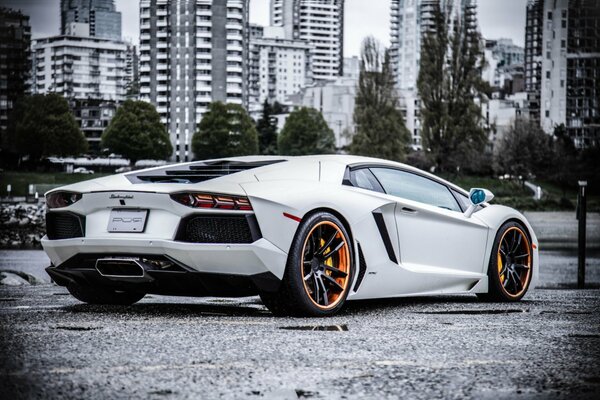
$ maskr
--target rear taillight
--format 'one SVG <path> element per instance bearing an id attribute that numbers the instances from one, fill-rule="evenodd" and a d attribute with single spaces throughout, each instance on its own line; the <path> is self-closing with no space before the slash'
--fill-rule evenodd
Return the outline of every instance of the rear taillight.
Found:
<path id="1" fill-rule="evenodd" d="M 79 193 L 69 192 L 54 192 L 46 195 L 46 203 L 48 209 L 61 208 L 66 207 L 80 200 L 83 196 Z"/>
<path id="2" fill-rule="evenodd" d="M 247 197 L 221 195 L 200 193 L 177 193 L 170 196 L 175 201 L 186 206 L 194 208 L 219 209 L 234 210 L 251 211 L 252 207 Z"/>

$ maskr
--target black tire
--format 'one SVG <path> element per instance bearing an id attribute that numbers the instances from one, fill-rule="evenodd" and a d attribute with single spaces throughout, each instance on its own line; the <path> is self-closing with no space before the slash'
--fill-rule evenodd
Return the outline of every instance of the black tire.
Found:
<path id="1" fill-rule="evenodd" d="M 524 296 L 528 289 L 532 278 L 533 256 L 531 239 L 527 230 L 521 223 L 510 221 L 501 226 L 496 235 L 488 268 L 488 293 L 481 293 L 477 296 L 484 301 L 505 302 L 513 302 L 518 301 Z"/>
<path id="2" fill-rule="evenodd" d="M 71 283 L 66 286 L 72 296 L 81 301 L 89 304 L 106 305 L 130 305 L 135 303 L 142 299 L 145 295 L 144 293 L 115 291 L 110 289 L 80 285 L 73 283 Z"/>
<path id="3" fill-rule="evenodd" d="M 304 316 L 319 317 L 330 316 L 338 312 L 343 306 L 350 289 L 354 274 L 353 247 L 348 233 L 341 221 L 335 216 L 326 212 L 317 212 L 306 217 L 300 224 L 291 246 L 285 272 L 279 290 L 275 292 L 261 292 L 260 296 L 263 302 L 271 312 L 277 316 Z M 320 235 L 329 237 L 333 240 L 324 240 L 319 245 L 315 245 L 315 239 Z M 314 260 L 308 267 L 306 258 Z M 341 292 L 338 286 L 344 287 Z M 334 233 L 337 228 L 338 234 Z M 334 279 L 338 284 L 333 283 Z"/>

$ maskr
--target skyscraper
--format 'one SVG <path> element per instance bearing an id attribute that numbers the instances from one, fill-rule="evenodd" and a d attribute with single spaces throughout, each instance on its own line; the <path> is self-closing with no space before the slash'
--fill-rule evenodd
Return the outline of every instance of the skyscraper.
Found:
<path id="1" fill-rule="evenodd" d="M 452 15 L 449 19 L 451 25 L 455 19 L 464 17 L 467 32 L 477 32 L 478 28 L 476 13 L 476 5 L 475 0 L 391 0 L 390 53 L 390 60 L 400 98 L 401 109 L 404 113 L 406 126 L 411 133 L 413 148 L 421 148 L 420 125 L 420 102 L 418 98 L 417 87 L 422 39 L 424 34 L 434 29 L 434 12 L 441 10 Z"/>
<path id="2" fill-rule="evenodd" d="M 174 150 L 173 161 L 186 161 L 192 159 L 191 139 L 209 103 L 215 101 L 247 105 L 248 16 L 248 0 L 140 0 L 140 98 L 154 104 L 169 132 Z"/>
<path id="3" fill-rule="evenodd" d="M 543 32 L 543 1 L 537 0 L 529 0 L 526 7 L 525 47 L 525 62 L 524 66 L 525 78 L 525 90 L 527 94 L 526 114 L 532 121 L 540 122 L 540 96 L 542 80 L 542 54 Z"/>
<path id="4" fill-rule="evenodd" d="M 4 8 L 0 8 L 0 134 L 3 138 L 7 126 L 9 114 L 18 98 L 24 95 L 27 89 L 29 76 L 31 58 L 30 53 L 31 29 L 29 23 L 29 17 L 19 12 Z M 0 145 L 4 146 L 1 140 Z"/>
<path id="5" fill-rule="evenodd" d="M 284 27 L 285 37 L 289 39 L 302 39 L 314 46 L 311 56 L 313 64 L 313 77 L 316 81 L 323 80 L 334 80 L 338 77 L 343 75 L 343 64 L 344 0 L 271 0 L 271 25 Z"/>
<path id="6" fill-rule="evenodd" d="M 530 0 L 527 6 L 525 66 L 529 114 L 531 118 L 539 121 L 542 128 L 548 133 L 552 133 L 557 125 L 564 124 L 575 145 L 580 148 L 596 145 L 600 143 L 600 88 L 597 84 L 600 80 L 600 0 Z"/>
<path id="7" fill-rule="evenodd" d="M 79 24 L 89 24 L 89 36 L 117 40 L 121 40 L 121 13 L 115 10 L 114 0 L 61 0 L 61 34 L 66 35 L 71 35 L 77 32 L 80 28 Z"/>
<path id="8" fill-rule="evenodd" d="M 249 94 L 251 111 L 262 109 L 263 101 L 285 103 L 287 96 L 296 93 L 312 81 L 310 52 L 312 48 L 307 42 L 300 40 L 285 39 L 282 27 L 265 27 L 262 36 L 250 39 L 249 74 Z"/>

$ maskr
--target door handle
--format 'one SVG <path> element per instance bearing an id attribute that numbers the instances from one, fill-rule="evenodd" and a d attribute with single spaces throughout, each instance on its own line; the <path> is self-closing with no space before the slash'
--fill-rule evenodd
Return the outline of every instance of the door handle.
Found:
<path id="1" fill-rule="evenodd" d="M 408 207 L 402 207 L 401 210 L 404 213 L 412 214 L 416 214 L 417 212 L 418 211 Z"/>

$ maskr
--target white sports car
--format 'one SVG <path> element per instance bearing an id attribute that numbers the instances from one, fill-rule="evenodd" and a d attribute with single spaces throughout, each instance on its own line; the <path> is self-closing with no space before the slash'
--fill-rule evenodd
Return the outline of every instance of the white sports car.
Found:
<path id="1" fill-rule="evenodd" d="M 431 174 L 400 163 L 356 156 L 329 155 L 300 157 L 258 156 L 208 160 L 154 168 L 90 180 L 47 192 L 47 234 L 41 242 L 52 263 L 46 270 L 56 283 L 67 287 L 72 295 L 83 302 L 101 304 L 133 304 L 147 293 L 192 296 L 259 296 L 275 315 L 325 316 L 337 313 L 347 300 L 473 292 L 484 299 L 499 301 L 519 301 L 538 276 L 537 238 L 523 214 L 505 206 L 488 204 L 493 195 L 485 189 L 471 189 L 470 193 Z"/>

